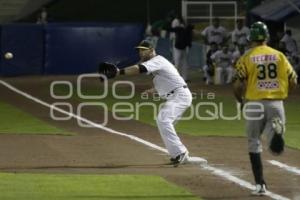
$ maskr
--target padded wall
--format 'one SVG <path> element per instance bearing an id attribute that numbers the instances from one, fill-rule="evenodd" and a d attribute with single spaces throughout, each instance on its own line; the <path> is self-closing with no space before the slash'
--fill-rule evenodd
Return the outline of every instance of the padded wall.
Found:
<path id="1" fill-rule="evenodd" d="M 106 61 L 115 63 L 121 67 L 138 61 L 138 53 L 134 48 L 142 39 L 144 30 L 144 26 L 140 24 L 116 23 L 79 24 L 81 23 L 67 24 L 61 23 L 59 24 L 38 25 L 34 24 L 11 24 L 1 26 L 1 42 L 0 75 L 5 76 L 31 75 L 36 74 L 78 74 L 95 72 L 99 63 Z M 4 59 L 5 52 L 12 52 L 15 58 L 8 60 Z"/>
<path id="2" fill-rule="evenodd" d="M 19 24 L 17 25 L 13 24 L 8 25 L 3 25 L 1 28 L 1 65 L 0 69 L 1 75 L 8 76 L 12 76 L 32 74 L 41 74 L 43 69 L 44 41 L 44 37 L 43 26 L 39 25 L 31 24 Z M 6 52 L 12 52 L 14 56 L 13 59 L 8 60 L 3 58 Z"/>
<path id="3" fill-rule="evenodd" d="M 107 61 L 120 64 L 119 65 L 136 62 L 138 58 L 137 52 L 134 48 L 142 38 L 144 28 L 142 25 L 132 24 L 113 24 L 91 25 L 66 25 L 55 24 L 46 26 L 46 54 L 45 73 L 50 74 L 74 74 L 95 72 L 99 63 L 102 62 Z"/>

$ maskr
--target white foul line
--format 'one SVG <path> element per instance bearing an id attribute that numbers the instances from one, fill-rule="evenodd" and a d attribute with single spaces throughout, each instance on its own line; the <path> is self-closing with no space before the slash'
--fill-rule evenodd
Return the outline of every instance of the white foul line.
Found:
<path id="1" fill-rule="evenodd" d="M 1 80 L 0 79 L 0 83 L 11 90 L 37 103 L 49 108 L 57 111 L 64 114 L 72 117 L 85 123 L 108 132 L 122 136 L 123 136 L 136 141 L 140 143 L 142 143 L 152 148 L 156 149 L 165 153 L 167 153 L 167 151 L 166 149 L 154 144 L 142 139 L 135 136 L 120 132 L 106 127 L 99 124 L 93 122 L 87 119 L 74 114 L 75 113 L 68 112 L 64 110 L 57 107 L 58 106 L 51 105 L 31 95 L 20 90 L 5 82 Z"/>
<path id="2" fill-rule="evenodd" d="M 278 161 L 272 160 L 268 160 L 269 163 L 273 165 L 277 166 L 283 169 L 296 174 L 299 175 L 300 175 L 300 169 L 299 169 L 295 167 L 290 166 L 282 163 Z"/>
<path id="3" fill-rule="evenodd" d="M 166 149 L 161 147 L 157 145 L 132 135 L 131 135 L 111 129 L 101 125 L 93 122 L 87 119 L 81 117 L 72 113 L 66 111 L 55 106 L 49 104 L 33 96 L 18 89 L 6 82 L 0 79 L 0 83 L 4 86 L 17 93 L 37 103 L 49 108 L 57 111 L 64 114 L 71 116 L 76 119 L 84 122 L 90 125 L 108 132 L 122 136 L 143 144 L 147 146 L 162 152 L 167 153 L 168 153 Z M 220 169 L 207 165 L 201 165 L 202 168 L 212 172 L 212 174 L 216 175 L 235 183 L 243 187 L 252 190 L 256 189 L 255 188 L 255 186 L 250 183 L 232 175 L 230 173 Z M 266 195 L 273 199 L 278 200 L 290 200 L 290 199 L 274 193 L 268 191 Z"/>
<path id="4" fill-rule="evenodd" d="M 248 182 L 239 178 L 234 176 L 228 172 L 221 169 L 216 168 L 208 165 L 204 166 L 201 167 L 207 170 L 212 172 L 212 174 L 216 175 L 228 180 L 237 184 L 243 187 L 248 189 L 253 190 L 255 189 L 255 186 Z M 268 190 L 265 196 L 268 196 L 273 199 L 278 200 L 290 200 L 289 198 L 282 196 L 278 194 L 272 192 Z"/>

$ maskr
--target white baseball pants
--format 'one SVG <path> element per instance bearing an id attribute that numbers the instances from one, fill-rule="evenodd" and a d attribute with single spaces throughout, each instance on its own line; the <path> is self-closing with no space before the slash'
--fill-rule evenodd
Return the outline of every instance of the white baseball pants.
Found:
<path id="1" fill-rule="evenodd" d="M 163 141 L 171 157 L 174 158 L 180 154 L 185 152 L 188 150 L 181 141 L 176 132 L 174 126 L 176 122 L 180 119 L 183 114 L 192 103 L 192 97 L 191 93 L 188 88 L 181 87 L 175 90 L 175 92 L 167 97 L 167 100 L 160 110 L 157 119 L 157 125 Z"/>
<path id="2" fill-rule="evenodd" d="M 233 75 L 234 71 L 232 67 L 225 67 L 227 68 L 220 67 L 216 67 L 215 70 L 215 84 L 218 85 L 226 83 L 226 84 L 231 83 L 231 82 Z"/>

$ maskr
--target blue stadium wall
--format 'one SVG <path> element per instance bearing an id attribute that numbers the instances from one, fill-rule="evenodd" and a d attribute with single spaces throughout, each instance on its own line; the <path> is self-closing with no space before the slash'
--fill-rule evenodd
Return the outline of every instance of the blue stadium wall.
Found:
<path id="1" fill-rule="evenodd" d="M 105 61 L 116 63 L 121 67 L 135 62 L 139 59 L 136 50 L 132 47 L 136 46 L 143 37 L 144 29 L 143 24 L 120 23 L 66 24 L 53 24 L 46 25 L 26 24 L 10 24 L 1 26 L 1 40 L 0 49 L 1 53 L 0 64 L 0 76 L 7 76 L 29 75 L 40 74 L 75 74 L 95 72 L 99 63 Z M 6 52 L 11 52 L 15 55 L 13 59 L 8 60 L 3 57 Z"/>

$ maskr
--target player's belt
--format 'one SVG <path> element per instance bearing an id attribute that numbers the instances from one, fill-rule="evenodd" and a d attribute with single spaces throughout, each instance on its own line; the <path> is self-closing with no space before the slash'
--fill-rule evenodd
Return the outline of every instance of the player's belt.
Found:
<path id="1" fill-rule="evenodd" d="M 176 90 L 180 88 L 187 88 L 187 85 L 186 85 L 176 88 L 168 93 L 167 94 L 166 96 L 168 96 L 175 93 Z"/>

